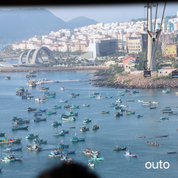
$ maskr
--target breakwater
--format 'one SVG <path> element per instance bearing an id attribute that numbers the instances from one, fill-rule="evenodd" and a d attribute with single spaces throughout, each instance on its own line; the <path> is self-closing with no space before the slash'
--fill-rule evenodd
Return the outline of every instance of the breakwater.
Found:
<path id="1" fill-rule="evenodd" d="M 79 70 L 106 70 L 110 67 L 102 66 L 78 66 L 76 67 L 39 67 L 41 68 L 37 67 L 18 67 L 0 68 L 0 72 L 27 72 L 31 71 L 40 72 L 48 72 L 52 71 L 50 72 L 59 71 L 64 71 Z"/>

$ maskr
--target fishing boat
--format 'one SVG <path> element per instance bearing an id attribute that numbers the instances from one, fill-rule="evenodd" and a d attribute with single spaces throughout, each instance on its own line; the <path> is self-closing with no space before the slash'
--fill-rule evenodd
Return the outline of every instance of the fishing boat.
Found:
<path id="1" fill-rule="evenodd" d="M 127 147 L 123 147 L 123 148 L 118 146 L 117 144 L 113 150 L 116 151 L 121 151 L 126 150 Z"/>
<path id="2" fill-rule="evenodd" d="M 40 93 L 41 92 L 45 92 L 50 89 L 48 88 L 50 87 L 41 86 L 40 85 L 38 89 Z"/>
<path id="3" fill-rule="evenodd" d="M 55 111 L 48 111 L 47 110 L 46 115 L 50 115 L 58 113 Z"/>
<path id="4" fill-rule="evenodd" d="M 47 117 L 43 118 L 37 117 L 33 120 L 35 122 L 46 121 Z"/>
<path id="5" fill-rule="evenodd" d="M 37 108 L 27 107 L 27 111 L 29 112 L 30 111 L 36 111 Z"/>
<path id="6" fill-rule="evenodd" d="M 15 116 L 13 116 L 12 119 L 12 121 L 17 121 L 22 120 L 22 118 Z"/>
<path id="7" fill-rule="evenodd" d="M 69 163 L 70 162 L 72 161 L 72 158 L 67 158 L 67 154 L 62 154 L 62 156 L 61 160 Z"/>
<path id="8" fill-rule="evenodd" d="M 89 128 L 91 127 L 82 126 L 80 130 L 82 132 L 89 131 Z"/>
<path id="9" fill-rule="evenodd" d="M 78 113 L 74 113 L 73 111 L 67 111 L 64 113 L 68 116 L 78 116 Z"/>
<path id="10" fill-rule="evenodd" d="M 9 144 L 6 148 L 6 149 L 3 150 L 3 152 L 7 152 L 18 151 L 22 151 L 23 146 L 16 148 L 14 148 L 10 145 Z"/>
<path id="11" fill-rule="evenodd" d="M 117 106 L 114 107 L 115 111 L 116 110 L 123 108 L 121 107 L 117 105 Z"/>
<path id="12" fill-rule="evenodd" d="M 91 98 L 95 98 L 96 96 L 92 94 L 88 94 L 90 95 L 87 97 Z"/>
<path id="13" fill-rule="evenodd" d="M 42 101 L 44 104 L 45 100 L 44 98 L 42 99 L 38 97 L 36 97 L 35 100 L 35 102 L 41 103 Z"/>
<path id="14" fill-rule="evenodd" d="M 73 138 L 69 140 L 72 142 L 80 142 L 85 141 L 85 138 L 78 138 L 77 136 L 73 136 L 75 137 L 71 137 Z"/>
<path id="15" fill-rule="evenodd" d="M 75 149 L 70 151 L 66 150 L 63 149 L 62 152 L 62 154 L 75 154 L 76 149 L 75 151 Z"/>
<path id="16" fill-rule="evenodd" d="M 21 143 L 22 138 L 6 137 L 0 137 L 0 144 L 10 144 L 17 143 Z"/>
<path id="17" fill-rule="evenodd" d="M 99 129 L 99 125 L 96 125 L 96 124 L 92 126 L 92 130 L 96 130 Z"/>
<path id="18" fill-rule="evenodd" d="M 110 103 L 109 107 L 110 106 L 113 107 L 118 105 L 116 104 L 118 103 Z"/>
<path id="19" fill-rule="evenodd" d="M 72 104 L 73 105 L 69 108 L 74 109 L 78 108 L 80 107 Z"/>
<path id="20" fill-rule="evenodd" d="M 136 113 L 129 110 L 127 110 L 125 111 L 126 115 L 129 115 L 134 114 Z"/>
<path id="21" fill-rule="evenodd" d="M 46 144 L 47 142 L 47 140 L 44 140 L 40 138 L 36 138 L 35 140 L 34 138 L 34 142 L 33 140 L 34 144 Z"/>
<path id="22" fill-rule="evenodd" d="M 138 138 L 145 138 L 145 136 L 135 136 Z"/>
<path id="23" fill-rule="evenodd" d="M 90 104 L 84 104 L 81 106 L 86 107 L 90 107 Z"/>
<path id="24" fill-rule="evenodd" d="M 167 154 L 174 154 L 178 152 L 175 151 L 170 151 L 172 152 L 167 152 Z"/>
<path id="25" fill-rule="evenodd" d="M 61 106 L 59 106 L 55 105 L 54 104 L 53 109 L 59 109 L 63 107 Z"/>
<path id="26" fill-rule="evenodd" d="M 124 108 L 128 107 L 128 105 L 120 105 L 120 107 Z"/>
<path id="27" fill-rule="evenodd" d="M 142 107 L 150 107 L 151 104 L 149 103 L 144 103 L 143 102 Z"/>
<path id="28" fill-rule="evenodd" d="M 67 105 L 63 106 L 63 108 L 70 108 L 72 106 L 70 105 Z"/>
<path id="29" fill-rule="evenodd" d="M 114 114 L 114 118 L 115 117 L 123 116 L 123 113 L 121 112 L 117 112 Z"/>
<path id="30" fill-rule="evenodd" d="M 12 78 L 9 76 L 5 76 L 5 80 L 6 79 L 8 80 Z"/>
<path id="31" fill-rule="evenodd" d="M 138 100 L 138 102 L 143 102 L 145 100 Z"/>
<path id="32" fill-rule="evenodd" d="M 51 151 L 49 155 L 49 157 L 61 157 L 62 155 L 62 154 L 61 150 L 57 149 L 56 149 L 52 151 Z"/>
<path id="33" fill-rule="evenodd" d="M 123 100 L 119 99 L 115 101 L 118 103 L 122 103 L 122 101 Z"/>
<path id="34" fill-rule="evenodd" d="M 0 137 L 5 137 L 5 132 L 0 132 Z"/>
<path id="35" fill-rule="evenodd" d="M 64 149 L 65 148 L 69 148 L 69 144 L 64 144 L 63 145 L 62 140 L 61 143 L 56 147 Z"/>
<path id="36" fill-rule="evenodd" d="M 137 154 L 130 154 L 132 153 L 128 150 L 127 152 L 126 150 L 124 156 L 127 157 L 137 157 L 139 155 Z"/>
<path id="37" fill-rule="evenodd" d="M 154 106 L 150 106 L 150 109 L 156 109 L 158 107 Z"/>
<path id="38" fill-rule="evenodd" d="M 20 127 L 18 126 L 13 125 L 12 128 L 12 130 L 27 130 L 29 126 Z"/>
<path id="39" fill-rule="evenodd" d="M 76 120 L 75 117 L 71 116 L 73 117 L 62 117 L 62 120 L 65 121 L 75 121 Z"/>
<path id="40" fill-rule="evenodd" d="M 169 110 L 171 111 L 162 111 L 162 113 L 173 113 L 173 111 Z"/>
<path id="41" fill-rule="evenodd" d="M 31 116 L 35 117 L 42 116 L 42 113 L 35 113 Z"/>
<path id="42" fill-rule="evenodd" d="M 147 142 L 148 145 L 157 146 L 159 146 L 158 142 Z"/>
<path id="43" fill-rule="evenodd" d="M 164 107 L 164 108 L 160 110 L 162 111 L 169 111 L 173 110 L 169 107 Z"/>
<path id="44" fill-rule="evenodd" d="M 61 133 L 65 133 L 65 134 L 69 133 L 69 130 L 62 129 L 60 132 Z"/>
<path id="45" fill-rule="evenodd" d="M 99 155 L 94 154 L 91 158 L 92 160 L 99 161 L 103 161 L 105 159 L 102 157 L 97 156 Z"/>
<path id="46" fill-rule="evenodd" d="M 38 146 L 40 145 L 34 144 L 33 146 L 27 145 L 26 146 L 28 150 L 33 151 L 42 151 L 42 147 Z"/>
<path id="47" fill-rule="evenodd" d="M 92 92 L 93 95 L 99 95 L 99 92 Z"/>
<path id="48" fill-rule="evenodd" d="M 52 91 L 46 91 L 48 92 L 44 92 L 44 95 L 48 96 L 52 96 L 56 95 L 56 92 Z"/>
<path id="49" fill-rule="evenodd" d="M 30 123 L 30 119 L 25 120 L 21 119 L 18 120 L 12 124 L 17 125 L 18 125 Z"/>
<path id="50" fill-rule="evenodd" d="M 59 99 L 59 103 L 67 103 L 69 101 L 67 100 Z"/>
<path id="51" fill-rule="evenodd" d="M 139 91 L 135 91 L 135 89 L 132 93 L 134 94 L 139 93 Z"/>
<path id="52" fill-rule="evenodd" d="M 1 160 L 1 161 L 6 162 L 12 162 L 17 161 L 21 161 L 23 156 L 15 157 L 15 155 L 11 153 L 7 153 L 5 154 L 4 154 L 2 159 Z"/>
<path id="53" fill-rule="evenodd" d="M 123 91 L 126 92 L 126 93 L 131 91 L 126 89 Z"/>
<path id="54" fill-rule="evenodd" d="M 162 90 L 162 93 L 170 93 L 171 92 L 170 89 L 166 89 L 168 90 Z"/>
<path id="55" fill-rule="evenodd" d="M 91 117 L 89 120 L 89 118 L 85 118 L 83 122 L 84 123 L 88 123 L 92 121 Z"/>
<path id="56" fill-rule="evenodd" d="M 62 123 L 55 120 L 54 120 L 52 124 L 50 125 L 54 126 L 58 126 L 63 124 Z"/>
<path id="57" fill-rule="evenodd" d="M 167 137 L 171 134 L 166 134 L 168 135 L 155 135 L 156 138 L 161 137 Z"/>
<path id="58" fill-rule="evenodd" d="M 106 97 L 103 97 L 100 95 L 95 98 L 97 99 L 104 99 Z"/>
<path id="59" fill-rule="evenodd" d="M 111 111 L 106 111 L 104 110 L 99 113 L 104 114 L 109 114 L 110 112 Z"/>
<path id="60" fill-rule="evenodd" d="M 112 96 L 105 96 L 106 99 L 108 99 L 112 98 Z"/>
<path id="61" fill-rule="evenodd" d="M 159 104 L 159 102 L 153 101 L 152 104 Z"/>
<path id="62" fill-rule="evenodd" d="M 123 94 L 121 94 L 123 93 L 119 93 L 115 96 L 125 96 L 124 92 Z"/>
<path id="63" fill-rule="evenodd" d="M 126 102 L 134 102 L 134 100 L 126 100 Z"/>
<path id="64" fill-rule="evenodd" d="M 93 161 L 94 160 L 89 159 L 91 160 L 88 160 L 88 166 L 93 167 L 95 167 L 95 165 Z"/>
<path id="65" fill-rule="evenodd" d="M 66 133 L 62 132 L 55 131 L 53 134 L 53 136 L 65 136 L 65 134 Z"/>
<path id="66" fill-rule="evenodd" d="M 143 115 L 137 115 L 137 118 L 143 117 Z"/>
<path id="67" fill-rule="evenodd" d="M 28 136 L 27 134 L 26 139 L 33 139 L 39 137 L 39 132 L 38 134 L 28 133 Z"/>
<path id="68" fill-rule="evenodd" d="M 61 90 L 64 91 L 66 90 L 65 87 L 61 87 Z"/>
<path id="69" fill-rule="evenodd" d="M 74 129 L 76 127 L 74 126 L 69 126 L 69 129 Z"/>
<path id="70" fill-rule="evenodd" d="M 171 112 L 173 113 L 168 113 L 169 116 L 173 115 L 177 115 L 177 113 L 175 113 Z"/>
<path id="71" fill-rule="evenodd" d="M 160 120 L 169 120 L 169 117 L 161 117 Z"/>

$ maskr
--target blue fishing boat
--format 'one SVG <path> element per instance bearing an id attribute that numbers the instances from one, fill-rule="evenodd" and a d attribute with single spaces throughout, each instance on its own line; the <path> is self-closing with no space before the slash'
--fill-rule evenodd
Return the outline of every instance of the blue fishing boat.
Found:
<path id="1" fill-rule="evenodd" d="M 115 101 L 118 103 L 122 103 L 122 101 L 123 100 L 119 99 Z"/>
<path id="2" fill-rule="evenodd" d="M 50 115 L 58 113 L 55 111 L 48 111 L 47 110 L 46 115 Z"/>
<path id="3" fill-rule="evenodd" d="M 18 126 L 13 125 L 12 128 L 13 132 L 15 130 L 27 130 L 29 126 L 20 127 Z"/>
<path id="4" fill-rule="evenodd" d="M 75 151 L 77 150 L 70 150 L 72 151 L 64 150 L 63 148 L 62 153 L 63 154 L 67 154 L 65 153 L 70 154 L 75 154 Z"/>
<path id="5" fill-rule="evenodd" d="M 62 157 L 62 153 L 61 150 L 58 149 L 54 149 L 54 150 L 50 152 L 49 157 Z"/>
<path id="6" fill-rule="evenodd" d="M 121 112 L 117 112 L 114 114 L 114 118 L 115 117 L 123 116 L 123 113 Z"/>
<path id="7" fill-rule="evenodd" d="M 135 91 L 135 89 L 132 93 L 134 94 L 139 93 L 139 91 Z"/>
<path id="8" fill-rule="evenodd" d="M 99 95 L 99 92 L 92 92 L 93 95 Z"/>
<path id="9" fill-rule="evenodd" d="M 72 104 L 73 105 L 69 108 L 74 109 L 78 109 L 80 107 Z"/>
<path id="10" fill-rule="evenodd" d="M 91 98 L 95 98 L 96 96 L 92 94 L 88 94 L 90 95 L 87 97 Z"/>
<path id="11" fill-rule="evenodd" d="M 55 95 L 48 95 L 46 94 L 42 96 L 44 98 L 42 99 L 54 98 L 57 96 Z"/>
<path id="12" fill-rule="evenodd" d="M 27 134 L 26 139 L 33 139 L 38 137 L 39 136 L 39 132 L 38 134 L 28 133 L 28 136 Z"/>
<path id="13" fill-rule="evenodd" d="M 168 90 L 162 90 L 162 93 L 170 93 L 171 92 L 170 89 L 166 89 Z"/>
<path id="14" fill-rule="evenodd" d="M 104 114 L 109 114 L 110 112 L 111 111 L 106 111 L 104 110 L 99 113 Z"/>
<path id="15" fill-rule="evenodd" d="M 90 104 L 84 104 L 81 106 L 86 107 L 90 107 Z"/>
<path id="16" fill-rule="evenodd" d="M 143 117 L 143 115 L 137 115 L 137 118 Z"/>
<path id="17" fill-rule="evenodd" d="M 125 96 L 125 94 L 118 93 L 117 96 Z"/>
<path id="18" fill-rule="evenodd" d="M 89 118 L 85 118 L 83 122 L 84 123 L 88 123 L 92 121 L 91 117 L 89 120 Z"/>
<path id="19" fill-rule="evenodd" d="M 75 117 L 62 117 L 62 120 L 65 121 L 75 121 L 76 120 Z"/>
<path id="20" fill-rule="evenodd" d="M 73 136 L 75 137 L 71 137 L 73 138 L 69 141 L 74 142 L 78 142 L 85 141 L 85 138 L 78 138 L 77 136 Z"/>
<path id="21" fill-rule="evenodd" d="M 129 110 L 127 110 L 125 111 L 126 115 L 129 115 L 134 114 L 136 113 Z"/>
<path id="22" fill-rule="evenodd" d="M 5 132 L 0 132 L 0 137 L 5 137 Z"/>
<path id="23" fill-rule="evenodd" d="M 0 137 L 0 144 L 8 144 L 21 143 L 22 138 L 6 137 Z"/>
<path id="24" fill-rule="evenodd" d="M 91 127 L 82 126 L 80 130 L 82 132 L 89 131 L 89 128 Z"/>
<path id="25" fill-rule="evenodd" d="M 3 150 L 3 152 L 7 152 L 18 151 L 22 151 L 23 146 L 16 148 L 14 148 L 10 145 L 9 144 L 6 148 L 6 149 Z"/>
<path id="26" fill-rule="evenodd" d="M 34 119 L 34 122 L 46 121 L 47 117 L 43 118 L 37 117 Z"/>
<path id="27" fill-rule="evenodd" d="M 66 133 L 62 132 L 55 131 L 53 134 L 53 136 L 65 136 L 65 134 Z"/>
<path id="28" fill-rule="evenodd" d="M 118 105 L 116 104 L 118 103 L 110 103 L 109 107 L 110 106 L 113 107 Z"/>
<path id="29" fill-rule="evenodd" d="M 137 154 L 131 154 L 131 152 L 129 150 L 125 152 L 124 156 L 127 157 L 137 157 L 139 155 Z"/>
<path id="30" fill-rule="evenodd" d="M 56 147 L 64 149 L 65 148 L 69 148 L 69 144 L 65 144 L 61 143 Z M 61 142 L 62 142 L 62 141 L 61 140 Z"/>
<path id="31" fill-rule="evenodd" d="M 26 146 L 28 150 L 33 151 L 41 151 L 42 149 L 43 148 L 36 144 L 32 145 L 34 146 L 26 145 Z"/>
<path id="32" fill-rule="evenodd" d="M 40 138 L 36 138 L 35 140 L 34 138 L 34 142 L 33 140 L 34 144 L 38 144 L 36 145 L 41 144 L 46 144 L 47 142 L 47 140 L 44 140 Z"/>
<path id="33" fill-rule="evenodd" d="M 42 113 L 35 113 L 31 116 L 35 117 L 42 116 Z"/>
<path id="34" fill-rule="evenodd" d="M 21 161 L 23 156 L 15 157 L 15 155 L 11 153 L 7 153 L 5 154 L 4 154 L 2 159 L 1 160 L 1 161 L 6 162 L 12 162 L 17 161 Z"/>
<path id="35" fill-rule="evenodd" d="M 93 167 L 95 167 L 95 165 L 93 161 L 94 160 L 88 160 L 88 166 Z"/>
<path id="36" fill-rule="evenodd" d="M 73 113 L 73 111 L 66 111 L 66 115 L 69 116 L 78 116 L 78 113 Z"/>
<path id="37" fill-rule="evenodd" d="M 12 124 L 17 125 L 18 125 L 30 123 L 30 119 L 25 120 L 21 119 L 18 120 Z"/>
<path id="38" fill-rule="evenodd" d="M 92 127 L 92 130 L 96 130 L 99 129 L 99 125 L 94 124 Z"/>
<path id="39" fill-rule="evenodd" d="M 13 116 L 12 119 L 12 121 L 15 121 L 22 120 L 22 118 L 15 116 Z"/>
<path id="40" fill-rule="evenodd" d="M 36 111 L 37 108 L 27 107 L 27 111 L 29 112 L 30 111 Z"/>
<path id="41" fill-rule="evenodd" d="M 99 161 L 103 161 L 105 159 L 102 157 L 100 157 L 96 154 L 94 154 L 91 158 L 92 160 Z"/>
<path id="42" fill-rule="evenodd" d="M 69 133 L 69 130 L 62 129 L 60 132 L 61 133 L 65 133 L 65 134 Z"/>
<path id="43" fill-rule="evenodd" d="M 59 99 L 59 103 L 67 103 L 69 101 L 67 100 Z"/>
<path id="44" fill-rule="evenodd" d="M 52 124 L 50 125 L 54 126 L 58 126 L 63 124 L 62 123 L 55 120 L 54 120 Z"/>
<path id="45" fill-rule="evenodd" d="M 61 106 L 59 106 L 55 105 L 54 104 L 53 109 L 59 109 L 63 107 Z"/>

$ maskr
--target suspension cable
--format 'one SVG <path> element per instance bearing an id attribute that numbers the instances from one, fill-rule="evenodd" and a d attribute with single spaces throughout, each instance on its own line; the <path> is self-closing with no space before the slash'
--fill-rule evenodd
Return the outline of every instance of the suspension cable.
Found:
<path id="1" fill-rule="evenodd" d="M 156 7 L 155 19 L 154 32 L 155 32 L 156 25 L 157 13 L 158 5 L 158 1 Z"/>
<path id="2" fill-rule="evenodd" d="M 148 45 L 148 4 L 150 3 L 147 3 L 147 27 L 146 40 L 146 61 L 144 65 L 144 70 L 147 70 L 147 59 Z M 146 67 L 145 65 L 146 63 Z"/>

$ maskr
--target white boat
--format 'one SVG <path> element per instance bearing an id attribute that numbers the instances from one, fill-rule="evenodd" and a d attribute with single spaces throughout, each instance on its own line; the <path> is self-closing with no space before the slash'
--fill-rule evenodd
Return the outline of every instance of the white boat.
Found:
<path id="1" fill-rule="evenodd" d="M 153 101 L 152 104 L 158 104 L 160 102 Z"/>
<path id="2" fill-rule="evenodd" d="M 65 87 L 61 87 L 61 90 L 64 91 L 65 89 Z"/>
<path id="3" fill-rule="evenodd" d="M 178 92 L 174 92 L 176 93 L 177 96 L 178 94 Z"/>

